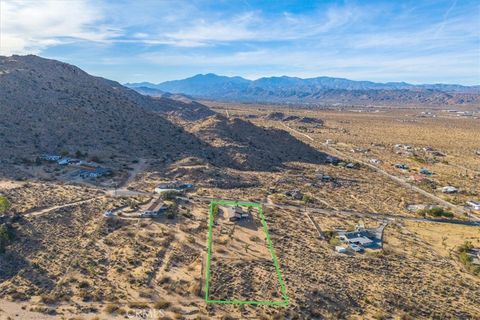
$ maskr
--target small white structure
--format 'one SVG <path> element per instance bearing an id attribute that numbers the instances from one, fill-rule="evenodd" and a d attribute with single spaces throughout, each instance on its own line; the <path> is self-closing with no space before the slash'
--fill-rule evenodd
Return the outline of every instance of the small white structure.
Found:
<path id="1" fill-rule="evenodd" d="M 467 205 L 473 210 L 480 211 L 480 202 L 474 201 L 467 201 Z"/>
<path id="2" fill-rule="evenodd" d="M 349 245 L 351 249 L 355 252 L 362 252 L 364 251 L 363 247 L 360 246 L 352 243 Z"/>
<path id="3" fill-rule="evenodd" d="M 73 163 L 77 163 L 81 161 L 80 160 L 71 158 L 64 158 L 60 159 L 56 162 L 60 165 L 68 165 Z"/>
<path id="4" fill-rule="evenodd" d="M 374 158 L 373 158 L 368 161 L 372 164 L 381 164 L 382 162 L 381 160 Z"/>
<path id="5" fill-rule="evenodd" d="M 62 156 L 57 155 L 53 155 L 47 154 L 49 155 L 43 155 L 41 158 L 41 159 L 49 161 L 57 161 L 62 158 L 60 157 Z"/>
<path id="6" fill-rule="evenodd" d="M 335 248 L 336 252 L 341 253 L 347 253 L 347 248 L 342 246 L 335 246 Z"/>
<path id="7" fill-rule="evenodd" d="M 446 186 L 442 188 L 442 192 L 445 193 L 450 194 L 459 192 L 458 191 L 458 189 L 456 187 L 450 186 Z"/>
<path id="8" fill-rule="evenodd" d="M 105 216 L 103 217 L 110 217 L 114 216 L 114 214 L 112 210 L 108 210 L 106 211 L 105 211 L 103 215 Z"/>
<path id="9" fill-rule="evenodd" d="M 163 183 L 157 186 L 154 190 L 154 192 L 159 194 L 172 191 L 181 191 L 191 189 L 194 187 L 193 184 L 184 183 L 180 182 L 176 181 L 178 182 Z"/>

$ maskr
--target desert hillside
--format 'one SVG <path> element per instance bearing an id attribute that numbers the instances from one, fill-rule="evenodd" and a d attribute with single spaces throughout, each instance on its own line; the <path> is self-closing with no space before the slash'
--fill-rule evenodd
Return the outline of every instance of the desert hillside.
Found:
<path id="1" fill-rule="evenodd" d="M 163 117 L 157 111 L 178 111 L 175 106 L 182 103 L 164 98 L 160 101 L 136 93 L 113 81 L 91 76 L 74 66 L 33 56 L 0 57 L 0 103 L 2 114 L 0 121 L 0 128 L 2 159 L 17 158 L 27 158 L 47 152 L 81 152 L 109 154 L 113 153 L 131 155 L 155 156 L 161 153 L 176 155 L 201 149 L 202 143 Z"/>
<path id="2" fill-rule="evenodd" d="M 30 162 L 43 153 L 78 153 L 94 155 L 104 159 L 118 156 L 135 159 L 141 157 L 175 161 L 190 156 L 197 156 L 218 166 L 231 166 L 241 169 L 261 168 L 268 169 L 283 162 L 302 158 L 314 162 L 322 161 L 322 155 L 284 131 L 262 129 L 247 121 L 237 120 L 228 121 L 221 117 L 211 118 L 215 113 L 204 105 L 180 96 L 164 96 L 155 98 L 144 96 L 113 81 L 89 75 L 77 67 L 61 62 L 30 55 L 5 57 L 0 58 L 0 104 L 3 116 L 0 120 L 0 146 L 2 150 L 1 159 L 7 163 Z M 218 140 L 230 142 L 216 145 L 208 142 L 213 131 Z M 190 127 L 205 129 L 189 132 Z M 192 121 L 199 124 L 191 125 Z"/>

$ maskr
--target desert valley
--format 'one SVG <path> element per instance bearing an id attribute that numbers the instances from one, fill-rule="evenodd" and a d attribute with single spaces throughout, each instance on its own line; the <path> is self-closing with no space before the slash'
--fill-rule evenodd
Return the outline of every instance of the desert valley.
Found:
<path id="1" fill-rule="evenodd" d="M 397 98 L 393 103 L 355 103 L 349 95 L 347 102 L 353 105 L 237 102 L 192 97 L 179 93 L 150 93 L 88 74 L 75 66 L 31 55 L 0 57 L 0 310 L 0 319 L 417 319 L 480 319 L 480 110 L 478 93 L 456 93 L 447 99 L 441 91 L 428 104 L 410 100 L 403 107 Z M 214 204 L 221 199 L 229 204 Z"/>

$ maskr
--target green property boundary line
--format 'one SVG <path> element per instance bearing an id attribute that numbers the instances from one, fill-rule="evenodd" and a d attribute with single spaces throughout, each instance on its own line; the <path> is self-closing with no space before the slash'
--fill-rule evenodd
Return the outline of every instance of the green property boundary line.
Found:
<path id="1" fill-rule="evenodd" d="M 210 202 L 209 209 L 209 222 L 208 233 L 207 256 L 206 272 L 205 291 L 205 299 L 206 303 L 232 304 L 251 305 L 269 305 L 286 306 L 289 304 L 289 300 L 286 291 L 285 285 L 281 275 L 277 258 L 270 237 L 261 204 L 249 202 L 220 200 L 214 200 Z M 266 236 L 268 248 L 270 252 L 276 271 L 277 277 L 280 283 L 282 299 L 281 301 L 260 301 L 238 300 L 210 300 L 209 297 L 210 273 L 212 246 L 212 233 L 214 220 L 213 213 L 213 209 L 216 205 L 254 207 L 258 209 L 259 214 L 264 231 Z"/>

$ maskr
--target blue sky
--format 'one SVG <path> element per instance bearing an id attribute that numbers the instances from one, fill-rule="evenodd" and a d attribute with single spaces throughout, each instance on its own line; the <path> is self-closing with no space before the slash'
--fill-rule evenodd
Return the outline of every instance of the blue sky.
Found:
<path id="1" fill-rule="evenodd" d="M 157 1 L 151 0 L 79 1 L 75 0 L 35 1 L 0 0 L 0 51 L 2 55 L 31 53 L 72 63 L 92 74 L 123 82 L 158 82 L 211 72 L 224 75 L 238 75 L 251 79 L 267 76 L 283 75 L 304 77 L 327 76 L 342 77 L 356 80 L 389 81 L 404 81 L 414 83 L 441 83 L 480 84 L 480 2 L 464 0 L 454 1 L 236 1 Z"/>

